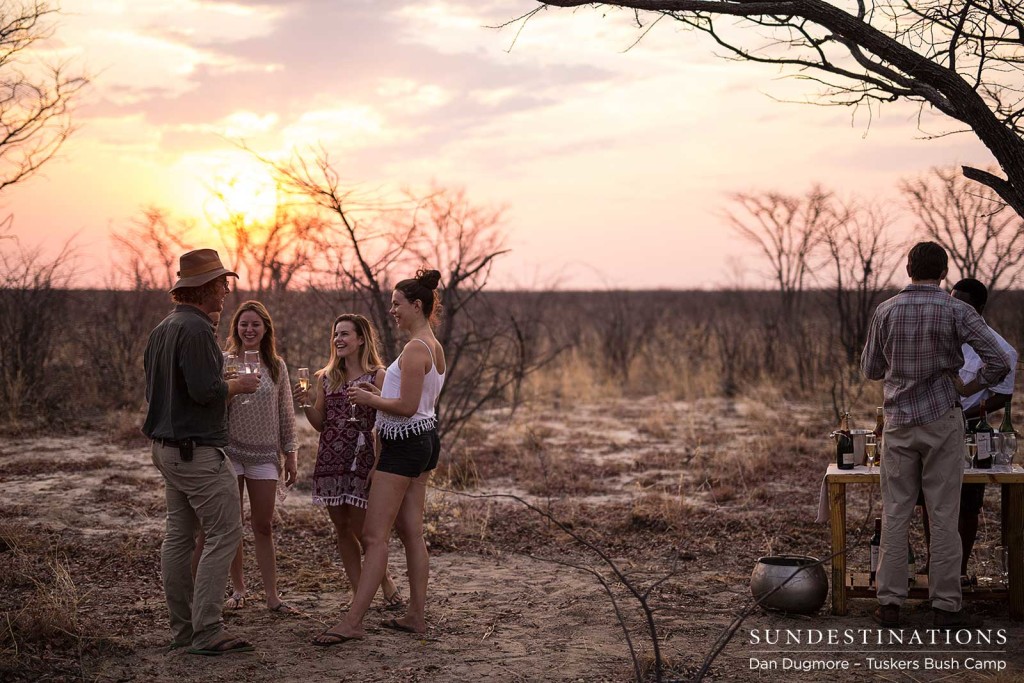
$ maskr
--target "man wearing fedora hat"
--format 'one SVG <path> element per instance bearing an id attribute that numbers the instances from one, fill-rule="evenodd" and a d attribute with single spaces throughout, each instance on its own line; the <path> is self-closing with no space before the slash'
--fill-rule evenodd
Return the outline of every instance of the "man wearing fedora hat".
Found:
<path id="1" fill-rule="evenodd" d="M 221 312 L 229 289 L 228 278 L 238 276 L 224 267 L 215 249 L 198 249 L 180 256 L 178 279 L 170 291 L 175 308 L 151 333 L 145 352 L 146 394 L 149 407 L 142 431 L 153 440 L 152 459 L 164 478 L 167 509 L 165 538 L 161 550 L 161 568 L 173 639 L 172 647 L 188 647 L 193 654 L 215 655 L 253 650 L 247 641 L 226 634 L 221 627 L 222 601 L 230 565 L 241 536 L 238 488 L 233 469 L 223 453 L 228 441 L 226 413 L 228 399 L 235 394 L 256 392 L 258 375 L 245 375 L 226 381 L 223 377 L 223 356 L 216 343 L 211 316 Z M 193 579 L 190 566 L 195 534 L 200 523 L 206 535 L 206 545 Z"/>

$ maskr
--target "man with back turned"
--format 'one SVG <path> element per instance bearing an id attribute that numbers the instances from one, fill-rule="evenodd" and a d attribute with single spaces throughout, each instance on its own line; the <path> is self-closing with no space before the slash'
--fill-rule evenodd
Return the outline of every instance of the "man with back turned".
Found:
<path id="1" fill-rule="evenodd" d="M 877 576 L 878 607 L 873 616 L 881 626 L 897 627 L 900 620 L 900 607 L 908 595 L 907 545 L 908 527 L 919 492 L 923 492 L 931 518 L 929 589 L 935 628 L 954 628 L 976 625 L 963 611 L 960 581 L 961 545 L 957 529 L 964 450 L 964 422 L 959 398 L 998 383 L 1010 370 L 1009 359 L 982 318 L 972 307 L 946 294 L 938 285 L 947 275 L 948 255 L 938 243 L 924 242 L 916 244 L 908 254 L 907 272 L 912 281 L 900 293 L 879 305 L 872 318 L 861 360 L 862 370 L 867 379 L 884 380 L 885 428 L 880 472 L 883 509 L 883 525 Z M 957 374 L 964 362 L 960 345 L 967 344 L 976 351 L 983 364 L 976 377 L 964 386 Z"/>
<path id="2" fill-rule="evenodd" d="M 152 439 L 152 461 L 164 477 L 167 510 L 165 538 L 161 549 L 161 568 L 173 639 L 172 647 L 187 647 L 192 654 L 216 655 L 253 650 L 247 641 L 224 633 L 221 623 L 222 600 L 230 564 L 240 540 L 239 494 L 233 468 L 227 463 L 223 449 L 228 443 L 226 412 L 229 397 L 238 393 L 254 393 L 258 385 L 258 375 L 241 376 L 226 382 L 223 378 L 223 358 L 215 339 L 211 316 L 221 312 L 229 287 L 227 277 L 238 275 L 224 268 L 216 251 L 202 248 L 180 256 L 178 278 L 170 293 L 176 308 L 151 332 L 145 352 L 146 396 L 149 406 L 142 432 Z M 200 523 L 206 535 L 206 546 L 193 579 L 190 565 L 195 533 Z"/>

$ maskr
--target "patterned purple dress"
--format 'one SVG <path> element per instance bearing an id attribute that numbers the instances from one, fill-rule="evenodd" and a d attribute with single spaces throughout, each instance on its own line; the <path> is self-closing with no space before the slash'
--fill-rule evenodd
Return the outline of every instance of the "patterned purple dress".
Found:
<path id="1" fill-rule="evenodd" d="M 367 508 L 369 482 L 368 477 L 374 462 L 374 456 L 372 432 L 376 417 L 376 410 L 368 406 L 356 405 L 354 409 L 358 422 L 348 421 L 353 414 L 353 407 L 348 400 L 347 390 L 350 386 L 364 381 L 372 383 L 376 372 L 363 375 L 351 382 L 343 384 L 334 392 L 329 391 L 327 377 L 321 376 L 325 392 L 325 418 L 319 440 L 317 458 L 314 470 L 313 502 L 317 505 L 331 506 L 347 504 Z"/>

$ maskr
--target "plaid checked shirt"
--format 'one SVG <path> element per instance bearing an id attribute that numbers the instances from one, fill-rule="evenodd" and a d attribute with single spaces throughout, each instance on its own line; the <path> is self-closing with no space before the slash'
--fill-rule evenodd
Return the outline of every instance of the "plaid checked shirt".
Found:
<path id="1" fill-rule="evenodd" d="M 886 424 L 896 427 L 921 425 L 936 420 L 960 402 L 953 381 L 964 361 L 960 345 L 967 343 L 977 352 L 984 364 L 977 377 L 984 387 L 998 383 L 1010 370 L 1009 359 L 981 316 L 969 305 L 953 298 L 937 286 L 910 284 L 894 297 L 880 304 L 873 315 L 861 359 L 862 372 L 870 380 L 884 380 L 884 408 Z"/>

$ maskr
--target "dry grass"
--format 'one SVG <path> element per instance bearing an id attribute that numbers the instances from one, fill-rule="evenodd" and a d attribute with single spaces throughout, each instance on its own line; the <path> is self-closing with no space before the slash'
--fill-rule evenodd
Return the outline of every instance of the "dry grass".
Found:
<path id="1" fill-rule="evenodd" d="M 56 534 L 20 523 L 5 522 L 0 527 L 0 592 L 5 608 L 0 618 L 0 677 L 4 680 L 35 680 L 40 672 L 44 672 L 51 678 L 88 678 L 82 658 L 124 646 L 96 634 L 103 632 L 82 610 L 84 596 L 73 577 L 68 556 L 56 540 Z"/>
<path id="2" fill-rule="evenodd" d="M 0 468 L 0 476 L 30 476 L 61 473 L 78 473 L 103 469 L 111 466 L 112 462 L 107 456 L 93 456 L 85 459 L 44 459 L 22 460 L 8 463 Z"/>

